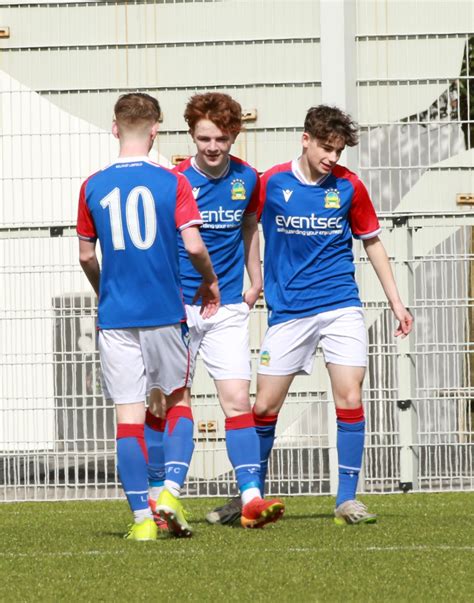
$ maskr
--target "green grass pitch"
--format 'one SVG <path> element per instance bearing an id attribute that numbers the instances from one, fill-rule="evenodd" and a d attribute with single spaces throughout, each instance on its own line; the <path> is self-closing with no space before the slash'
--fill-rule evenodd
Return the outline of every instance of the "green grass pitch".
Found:
<path id="1" fill-rule="evenodd" d="M 122 540 L 130 515 L 125 502 L 73 502 L 0 504 L 1 543 L 0 552 L 0 601 L 126 601 L 180 602 L 185 601 L 374 601 L 472 601 L 474 597 L 474 493 L 447 493 L 374 496 L 360 497 L 380 518 L 376 525 L 338 527 L 332 523 L 333 499 L 328 497 L 287 497 L 285 519 L 262 530 L 246 530 L 222 526 L 207 526 L 204 514 L 219 501 L 215 499 L 192 499 L 185 502 L 192 515 L 195 537 L 185 540 L 161 538 L 156 542 L 139 543 Z"/>

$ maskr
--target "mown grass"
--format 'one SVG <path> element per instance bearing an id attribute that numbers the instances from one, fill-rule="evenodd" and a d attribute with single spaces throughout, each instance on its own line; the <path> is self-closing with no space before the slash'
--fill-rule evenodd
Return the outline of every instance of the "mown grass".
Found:
<path id="1" fill-rule="evenodd" d="M 126 502 L 87 502 L 21 503 L 0 505 L 1 544 L 0 555 L 0 601 L 175 601 L 442 601 L 472 601 L 474 589 L 474 493 L 469 493 L 369 496 L 361 497 L 380 518 L 376 525 L 337 527 L 332 522 L 333 499 L 326 497 L 295 497 L 286 499 L 287 510 L 283 520 L 262 530 L 246 530 L 221 526 L 208 526 L 204 520 L 205 513 L 219 501 L 215 499 L 186 500 L 186 506 L 191 512 L 195 536 L 187 540 L 163 538 L 151 543 L 125 542 L 122 537 L 130 517 Z"/>

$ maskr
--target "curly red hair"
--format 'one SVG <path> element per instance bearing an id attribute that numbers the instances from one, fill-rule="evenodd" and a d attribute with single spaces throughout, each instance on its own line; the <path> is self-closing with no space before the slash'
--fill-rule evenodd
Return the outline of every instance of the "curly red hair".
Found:
<path id="1" fill-rule="evenodd" d="M 193 95 L 189 100 L 185 108 L 184 117 L 189 127 L 190 132 L 193 133 L 197 123 L 203 119 L 207 119 L 213 122 L 220 130 L 237 135 L 240 131 L 242 127 L 242 109 L 240 104 L 227 94 L 214 92 Z"/>

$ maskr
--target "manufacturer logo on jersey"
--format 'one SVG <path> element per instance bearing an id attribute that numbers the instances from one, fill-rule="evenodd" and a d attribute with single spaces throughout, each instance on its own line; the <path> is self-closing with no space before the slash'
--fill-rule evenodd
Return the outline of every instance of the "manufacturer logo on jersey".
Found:
<path id="1" fill-rule="evenodd" d="M 267 351 L 265 350 L 261 352 L 260 357 L 260 364 L 264 366 L 269 366 L 270 362 L 270 353 Z"/>
<path id="2" fill-rule="evenodd" d="M 285 189 L 281 192 L 283 192 L 284 199 L 288 204 L 288 202 L 291 197 L 293 193 L 293 190 L 287 189 Z"/>
<path id="3" fill-rule="evenodd" d="M 239 179 L 236 179 L 231 182 L 231 199 L 235 201 L 242 201 L 246 200 L 246 193 L 245 184 L 243 180 Z"/>
<path id="4" fill-rule="evenodd" d="M 195 187 L 192 189 L 192 193 L 195 200 L 197 200 L 200 190 L 200 188 L 199 187 Z"/>
<path id="5" fill-rule="evenodd" d="M 327 190 L 324 200 L 324 207 L 328 209 L 340 209 L 340 199 L 339 190 L 331 188 Z"/>

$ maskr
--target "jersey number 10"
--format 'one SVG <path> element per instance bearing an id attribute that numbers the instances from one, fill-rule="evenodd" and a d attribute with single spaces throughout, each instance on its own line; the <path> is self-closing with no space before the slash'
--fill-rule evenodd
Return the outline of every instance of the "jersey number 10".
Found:
<path id="1" fill-rule="evenodd" d="M 154 199 L 152 193 L 148 188 L 140 186 L 132 189 L 127 198 L 125 206 L 126 222 L 128 232 L 133 245 L 139 249 L 145 250 L 151 247 L 155 241 L 157 229 L 156 212 Z M 125 244 L 122 220 L 121 201 L 121 194 L 120 190 L 117 186 L 105 197 L 99 203 L 104 209 L 109 208 L 110 222 L 112 239 L 114 250 L 121 250 L 125 249 Z M 138 208 L 138 204 L 141 197 L 143 205 L 144 223 L 144 239 L 142 236 L 139 219 Z"/>

